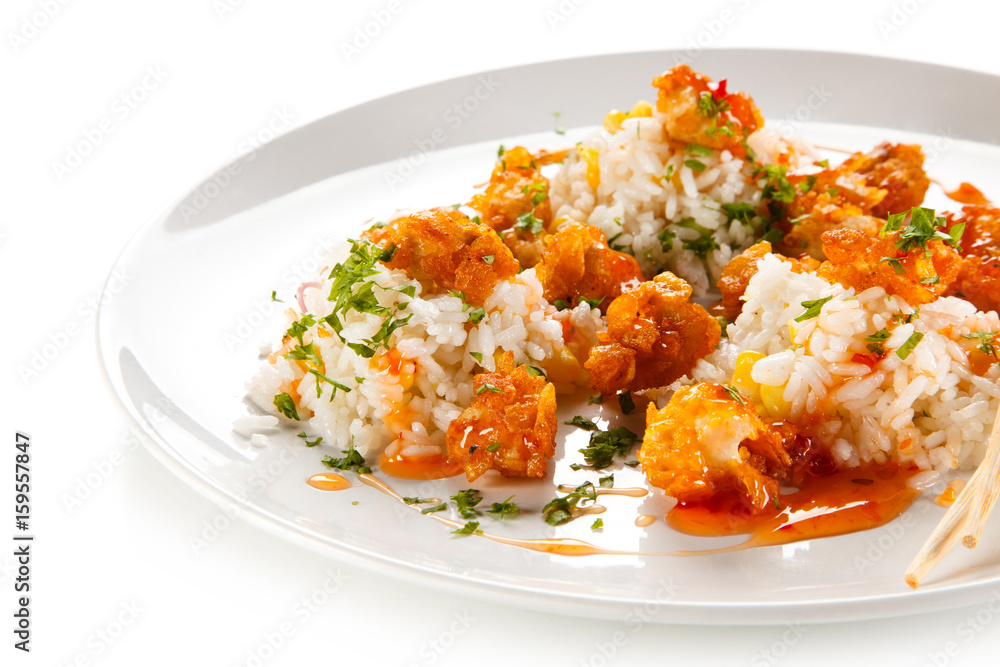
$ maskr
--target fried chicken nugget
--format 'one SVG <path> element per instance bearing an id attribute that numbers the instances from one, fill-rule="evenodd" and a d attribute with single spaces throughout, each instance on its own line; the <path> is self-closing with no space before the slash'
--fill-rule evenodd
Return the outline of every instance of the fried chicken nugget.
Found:
<path id="1" fill-rule="evenodd" d="M 690 302 L 692 287 L 687 283 L 668 271 L 624 292 L 610 304 L 607 311 L 608 331 L 599 335 L 600 344 L 593 347 L 585 366 L 590 371 L 592 386 L 605 395 L 627 389 L 633 391 L 668 385 L 691 371 L 697 361 L 711 352 L 719 342 L 721 334 L 720 324 L 702 306 Z"/>
<path id="2" fill-rule="evenodd" d="M 432 209 L 401 218 L 366 235 L 382 247 L 396 246 L 396 251 L 390 260 L 384 263 L 390 268 L 404 270 L 431 292 L 454 290 L 464 292 L 466 301 L 480 306 L 492 292 L 497 282 L 509 279 L 518 273 L 519 266 L 512 254 L 497 235 L 486 225 L 474 222 L 461 212 L 448 209 Z"/>
<path id="3" fill-rule="evenodd" d="M 682 502 L 704 500 L 718 493 L 734 490 L 742 495 L 754 512 L 762 510 L 779 494 L 779 479 L 785 478 L 792 461 L 784 446 L 782 436 L 761 421 L 752 402 L 719 384 L 703 383 L 679 388 L 661 411 L 653 403 L 647 406 L 646 428 L 638 457 L 649 482 Z"/>
<path id="4" fill-rule="evenodd" d="M 875 237 L 853 229 L 838 229 L 823 233 L 823 250 L 828 258 L 816 273 L 827 282 L 836 282 L 860 292 L 872 287 L 883 287 L 889 295 L 898 295 L 912 306 L 931 302 L 943 294 L 957 277 L 962 261 L 957 251 L 937 238 L 931 238 L 906 250 L 899 248 L 901 233 L 895 230 Z"/>
<path id="5" fill-rule="evenodd" d="M 978 206 L 971 205 L 963 207 L 961 213 L 950 213 L 946 215 L 948 226 L 964 223 L 964 231 L 960 241 L 962 262 L 957 279 L 947 290 L 946 295 L 959 295 L 974 304 L 977 309 L 984 311 L 1000 311 L 1000 209 L 988 206 Z"/>
<path id="6" fill-rule="evenodd" d="M 449 426 L 447 434 L 447 452 L 449 462 L 461 462 L 470 483 L 492 468 L 509 477 L 545 477 L 548 459 L 554 454 L 557 427 L 555 387 L 543 377 L 529 374 L 525 366 L 515 367 L 513 353 L 508 350 L 498 361 L 496 371 L 480 373 L 474 379 L 475 395 L 471 404 Z"/>
<path id="7" fill-rule="evenodd" d="M 630 255 L 610 249 L 605 236 L 599 228 L 574 222 L 564 225 L 554 234 L 548 237 L 541 260 L 535 267 L 536 274 L 544 289 L 544 297 L 551 302 L 561 298 L 574 306 L 582 299 L 600 303 L 601 312 L 606 312 L 610 303 L 621 294 L 623 285 L 633 281 L 642 282 L 643 278 L 638 262 Z"/>
<path id="8" fill-rule="evenodd" d="M 719 150 L 728 150 L 734 155 L 743 159 L 747 154 L 745 142 L 746 137 L 764 124 L 762 115 L 750 96 L 742 92 L 728 93 L 726 79 L 715 83 L 708 77 L 691 69 L 687 64 L 681 64 L 653 79 L 653 86 L 658 88 L 657 110 L 667 116 L 664 125 L 665 132 L 672 139 L 686 143 L 693 143 Z"/>

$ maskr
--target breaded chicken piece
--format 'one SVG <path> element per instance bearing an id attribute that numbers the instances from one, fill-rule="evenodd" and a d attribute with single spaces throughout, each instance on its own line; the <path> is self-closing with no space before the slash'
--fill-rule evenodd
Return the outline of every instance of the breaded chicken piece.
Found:
<path id="1" fill-rule="evenodd" d="M 920 146 L 883 143 L 867 154 L 855 153 L 838 166 L 810 175 L 790 175 L 787 179 L 794 191 L 794 197 L 787 207 L 783 227 L 786 235 L 779 251 L 792 255 L 804 252 L 817 259 L 824 259 L 821 237 L 827 231 L 844 228 L 855 229 L 874 234 L 878 232 L 888 215 L 905 212 L 922 202 L 930 182 L 923 170 L 923 154 Z"/>
<path id="2" fill-rule="evenodd" d="M 724 268 L 717 284 L 721 294 L 721 302 L 725 319 L 733 322 L 738 317 L 742 310 L 743 304 L 742 298 L 751 279 L 757 272 L 757 262 L 768 254 L 772 254 L 772 245 L 766 241 L 760 241 L 732 259 Z M 814 271 L 821 265 L 818 261 L 807 256 L 797 259 L 793 259 L 774 253 L 784 261 L 791 263 L 796 273 Z"/>
<path id="3" fill-rule="evenodd" d="M 523 268 L 530 268 L 538 262 L 544 248 L 543 240 L 552 221 L 551 202 L 549 198 L 549 181 L 540 173 L 540 166 L 549 156 L 543 156 L 537 159 L 526 148 L 518 146 L 502 152 L 497 161 L 489 182 L 484 192 L 473 196 L 468 205 L 480 213 L 482 221 L 500 234 Z"/>
<path id="4" fill-rule="evenodd" d="M 927 234 L 916 237 L 916 225 L 925 224 L 925 232 L 947 236 L 933 228 L 933 210 L 917 208 L 913 210 L 927 212 L 911 218 L 911 223 L 904 229 L 882 233 L 877 236 L 871 236 L 857 230 L 841 229 L 825 232 L 822 237 L 824 252 L 829 259 L 818 268 L 817 274 L 829 282 L 836 282 L 860 292 L 875 286 L 883 287 L 889 295 L 898 295 L 912 306 L 931 302 L 943 294 L 957 277 L 962 261 L 957 251 L 941 239 Z"/>
<path id="5" fill-rule="evenodd" d="M 492 468 L 509 477 L 545 477 L 548 459 L 554 454 L 557 427 L 555 387 L 543 377 L 529 374 L 525 366 L 515 367 L 513 353 L 508 350 L 498 361 L 496 371 L 480 373 L 474 377 L 475 395 L 471 404 L 449 426 L 447 434 L 448 461 L 455 463 L 461 462 L 470 483 Z"/>
<path id="6" fill-rule="evenodd" d="M 744 497 L 752 511 L 762 511 L 779 493 L 779 480 L 786 478 L 792 460 L 784 448 L 782 436 L 761 420 L 751 401 L 719 384 L 703 383 L 679 388 L 661 411 L 652 404 L 647 406 L 646 429 L 638 455 L 643 471 L 650 483 L 682 502 L 701 501 L 717 494 L 735 490 Z"/>
<path id="7" fill-rule="evenodd" d="M 969 205 L 963 207 L 961 213 L 946 213 L 948 228 L 955 224 L 964 224 L 964 231 L 960 240 L 962 263 L 957 278 L 945 294 L 961 296 L 983 311 L 1000 311 L 1000 209 L 994 207 Z"/>
<path id="8" fill-rule="evenodd" d="M 492 292 L 498 281 L 507 280 L 517 274 L 519 266 L 510 251 L 496 234 L 486 225 L 474 222 L 461 212 L 448 209 L 432 209 L 398 219 L 379 229 L 365 234 L 381 247 L 387 248 L 394 244 L 396 249 L 390 260 L 383 263 L 391 269 L 403 269 L 413 278 L 419 281 L 429 292 L 436 293 L 452 290 L 463 292 L 467 302 L 480 306 Z"/>
<path id="9" fill-rule="evenodd" d="M 535 267 L 536 274 L 544 289 L 544 297 L 550 302 L 560 299 L 575 307 L 582 299 L 600 303 L 601 312 L 606 312 L 611 302 L 621 294 L 622 286 L 633 281 L 642 282 L 643 278 L 638 262 L 632 256 L 610 249 L 603 231 L 596 227 L 573 222 L 562 226 L 556 233 L 546 238 L 545 248 L 540 261 Z"/>
<path id="10" fill-rule="evenodd" d="M 721 331 L 718 321 L 701 306 L 690 301 L 692 287 L 668 271 L 652 279 L 624 292 L 610 304 L 607 311 L 608 331 L 599 335 L 600 344 L 591 349 L 585 368 L 590 371 L 592 386 L 604 395 L 628 389 L 633 391 L 666 386 L 690 372 L 697 361 L 714 350 L 720 339 Z"/>
<path id="11" fill-rule="evenodd" d="M 743 159 L 747 154 L 745 138 L 764 124 L 762 115 L 750 96 L 742 92 L 732 93 L 727 92 L 726 79 L 714 84 L 708 77 L 693 70 L 686 64 L 681 64 L 653 79 L 653 86 L 658 88 L 657 110 L 667 116 L 663 126 L 668 138 L 685 143 L 691 143 L 719 150 L 728 150 L 734 155 Z"/>

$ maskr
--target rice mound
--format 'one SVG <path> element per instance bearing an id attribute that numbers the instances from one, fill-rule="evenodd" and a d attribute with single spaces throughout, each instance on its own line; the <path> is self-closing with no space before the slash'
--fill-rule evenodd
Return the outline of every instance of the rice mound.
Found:
<path id="1" fill-rule="evenodd" d="M 840 466 L 851 467 L 870 461 L 882 463 L 896 454 L 898 461 L 941 472 L 975 466 L 981 461 L 1000 401 L 1000 367 L 995 363 L 980 377 L 970 369 L 968 354 L 960 343 L 963 335 L 1000 330 L 1000 319 L 996 312 L 981 312 L 965 300 L 949 296 L 915 308 L 878 286 L 856 294 L 854 289 L 831 284 L 811 273 L 794 274 L 789 263 L 771 254 L 758 261 L 759 271 L 751 280 L 744 296 L 746 304 L 716 351 L 697 363 L 690 379 L 696 382 L 731 383 L 739 353 L 751 350 L 766 355 L 752 366 L 751 379 L 760 385 L 781 388 L 788 420 L 807 425 L 805 434 L 824 444 Z M 871 366 L 854 358 L 869 352 L 865 338 L 888 326 L 892 334 L 884 343 L 886 355 Z M 801 303 L 831 297 L 817 317 L 800 322 L 793 321 L 807 310 Z M 924 335 L 904 360 L 897 352 L 915 332 Z"/>
<path id="2" fill-rule="evenodd" d="M 566 347 L 575 353 L 596 341 L 597 331 L 605 329 L 599 311 L 585 304 L 559 312 L 542 297 L 543 290 L 532 269 L 521 272 L 509 282 L 501 281 L 484 304 L 485 314 L 479 322 L 469 323 L 473 310 L 458 295 L 428 294 L 402 270 L 391 270 L 379 264 L 374 274 L 363 279 L 376 285 L 373 292 L 381 306 L 412 317 L 393 333 L 386 346 L 370 359 L 360 356 L 347 344 L 373 338 L 387 317 L 351 310 L 342 317 L 344 340 L 315 324 L 302 336 L 305 344 L 312 343 L 324 362 L 325 375 L 351 390 L 334 390 L 330 384 L 304 371 L 298 363 L 285 357 L 287 347 L 273 353 L 246 387 L 252 401 L 271 415 L 279 415 L 273 399 L 281 392 L 290 392 L 310 432 L 322 436 L 324 443 L 345 449 L 351 444 L 364 456 L 378 455 L 389 442 L 401 438 L 405 447 L 444 447 L 447 427 L 473 399 L 473 375 L 477 366 L 493 372 L 496 354 L 510 350 L 518 364 L 541 365 Z M 301 301 L 317 321 L 330 314 L 333 305 L 327 299 L 334 282 L 327 276 L 336 256 L 320 273 L 319 287 L 306 287 Z M 563 323 L 568 320 L 580 335 L 572 346 L 563 342 Z M 289 327 L 302 316 L 293 309 L 286 310 L 286 323 Z M 394 365 L 386 364 L 391 351 L 400 358 Z M 398 288 L 413 287 L 412 299 Z M 360 282 L 353 287 L 356 293 L 364 286 Z M 307 423 L 303 411 L 313 412 Z M 418 455 L 415 449 L 404 453 Z"/>
<path id="3" fill-rule="evenodd" d="M 568 156 L 551 181 L 550 193 L 554 215 L 597 226 L 606 234 L 612 247 L 633 254 L 647 278 L 669 269 L 692 285 L 695 296 L 703 296 L 718 279 L 727 262 L 756 241 L 762 233 L 760 217 L 748 225 L 732 219 L 719 209 L 721 204 L 744 203 L 758 208 L 762 188 L 753 180 L 753 163 L 734 156 L 729 150 L 717 151 L 700 147 L 696 153 L 669 140 L 664 131 L 665 115 L 654 110 L 651 116 L 626 118 L 618 131 L 597 130 L 584 139 Z M 771 164 L 779 153 L 788 152 L 791 145 L 766 126 L 751 134 L 747 141 L 761 164 Z M 587 156 L 599 166 L 599 183 L 595 189 L 588 180 L 588 161 Z M 796 143 L 792 154 L 805 155 L 809 149 Z"/>

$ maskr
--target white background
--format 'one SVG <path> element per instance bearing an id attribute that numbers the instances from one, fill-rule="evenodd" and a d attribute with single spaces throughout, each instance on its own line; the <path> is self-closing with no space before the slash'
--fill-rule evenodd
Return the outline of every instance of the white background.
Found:
<path id="1" fill-rule="evenodd" d="M 475 71 L 587 54 L 693 46 L 798 48 L 878 54 L 1000 73 L 996 33 L 1000 4 L 909 0 L 815 3 L 769 0 L 683 2 L 578 1 L 480 3 L 407 0 L 360 52 L 346 56 L 343 46 L 389 1 L 339 3 L 302 0 L 179 0 L 168 2 L 6 0 L 0 13 L 0 80 L 3 97 L 0 127 L 0 268 L 4 293 L 2 403 L 3 470 L 11 471 L 15 429 L 33 436 L 33 653 L 12 650 L 12 558 L 7 547 L 0 549 L 0 663 L 40 665 L 246 665 L 274 633 L 290 630 L 265 665 L 345 664 L 438 665 L 514 663 L 566 665 L 769 664 L 842 665 L 862 654 L 864 664 L 993 664 L 1000 651 L 1000 619 L 968 637 L 960 627 L 976 608 L 871 622 L 817 626 L 740 628 L 649 625 L 634 633 L 622 623 L 553 616 L 489 604 L 374 575 L 315 555 L 236 520 L 197 553 L 191 543 L 221 511 L 172 476 L 129 437 L 130 425 L 105 387 L 95 350 L 92 306 L 118 253 L 137 228 L 160 207 L 241 152 L 275 119 L 291 116 L 289 128 L 400 89 Z M 105 118 L 114 119 L 93 152 L 67 172 L 53 167 Z M 308 614 L 295 614 L 296 604 L 322 586 L 330 571 L 344 579 L 335 594 Z M 146 80 L 146 97 L 123 118 L 114 101 Z M 19 372 L 50 342 L 60 348 L 35 376 Z M 12 514 L 9 472 L 0 481 L 0 517 Z M 936 92 L 913 85 L 913 104 Z M 609 643 L 618 630 L 628 631 L 623 647 Z M 89 496 L 69 508 L 65 499 L 73 494 Z M 118 635 L 109 643 L 99 638 L 102 630 Z M 720 22 L 727 8 L 736 19 Z"/>

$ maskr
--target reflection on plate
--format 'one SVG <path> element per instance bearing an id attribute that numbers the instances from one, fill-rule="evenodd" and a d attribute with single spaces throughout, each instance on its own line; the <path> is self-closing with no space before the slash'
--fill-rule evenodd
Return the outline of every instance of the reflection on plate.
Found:
<path id="1" fill-rule="evenodd" d="M 479 538 L 450 536 L 451 529 L 348 476 L 355 486 L 332 494 L 305 483 L 322 468 L 323 448 L 306 448 L 294 432 L 277 432 L 260 448 L 232 431 L 232 419 L 247 413 L 243 385 L 256 368 L 258 344 L 279 337 L 283 322 L 270 290 L 291 293 L 317 269 L 320 256 L 312 252 L 356 233 L 366 219 L 400 208 L 420 208 L 468 197 L 475 175 L 486 173 L 499 142 L 551 149 L 573 144 L 584 132 L 552 133 L 554 110 L 567 127 L 593 123 L 608 109 L 647 95 L 648 74 L 676 64 L 670 52 L 589 58 L 510 69 L 490 74 L 500 85 L 479 110 L 455 128 L 442 117 L 451 102 L 479 85 L 474 75 L 386 97 L 313 123 L 230 165 L 231 179 L 207 179 L 170 209 L 147 224 L 125 250 L 117 265 L 135 276 L 128 289 L 102 310 L 99 321 L 100 348 L 111 384 L 127 410 L 153 438 L 159 459 L 204 494 L 238 504 L 249 518 L 281 537 L 353 562 L 427 584 L 518 605 L 573 614 L 617 618 L 650 604 L 657 622 L 758 623 L 852 619 L 921 612 L 985 600 L 1000 583 L 996 530 L 975 551 L 956 551 L 939 574 L 914 593 L 906 587 L 901 574 L 942 513 L 929 498 L 919 500 L 900 520 L 877 530 L 840 537 L 696 558 L 635 555 L 726 546 L 740 539 L 710 540 L 679 535 L 661 521 L 670 503 L 659 493 L 602 497 L 604 529 L 591 531 L 592 520 L 579 520 L 553 530 L 536 513 L 555 493 L 555 485 L 598 481 L 594 471 L 569 469 L 586 434 L 565 426 L 545 483 L 484 477 L 475 484 L 489 504 L 515 494 L 519 506 L 536 510 L 512 520 L 480 519 L 492 535 L 522 538 L 573 537 L 622 554 L 573 557 L 515 548 Z M 991 144 L 985 110 L 940 102 L 1000 86 L 1000 80 L 984 75 L 898 61 L 831 54 L 758 51 L 706 52 L 695 67 L 743 83 L 767 114 L 821 144 L 864 150 L 883 140 L 922 143 L 928 151 L 927 171 L 939 179 L 1000 183 L 1000 148 Z M 468 485 L 462 478 L 427 482 L 392 481 L 401 495 L 443 498 Z M 903 84 L 916 79 L 941 94 L 916 109 Z M 827 103 L 800 118 L 811 87 L 822 83 L 831 92 Z M 641 487 L 640 473 L 616 465 L 616 487 Z M 582 400 L 561 408 L 562 419 L 602 412 Z M 781 67 L 785 74 L 779 89 L 755 75 Z M 438 152 L 421 152 L 421 137 L 443 135 Z M 862 68 L 880 73 L 861 82 L 850 74 Z M 598 93 L 568 83 L 599 82 Z M 656 517 L 652 525 L 636 527 L 639 516 Z M 859 105 L 855 101 L 878 98 L 879 105 Z"/>

